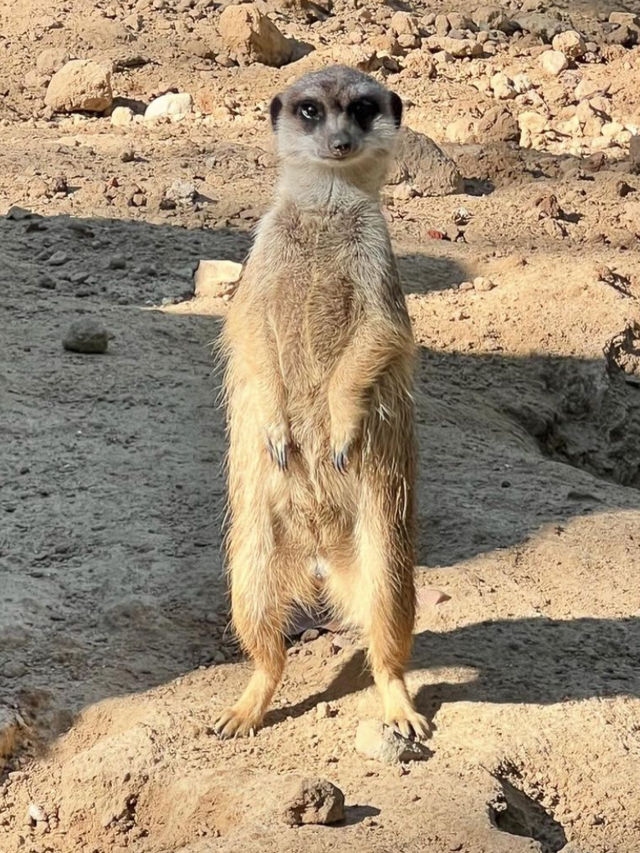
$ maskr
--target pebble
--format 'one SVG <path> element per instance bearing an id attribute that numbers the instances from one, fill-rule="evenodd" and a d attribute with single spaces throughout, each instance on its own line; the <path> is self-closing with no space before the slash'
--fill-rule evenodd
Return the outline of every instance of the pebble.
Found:
<path id="1" fill-rule="evenodd" d="M 115 270 L 120 270 L 126 268 L 126 260 L 124 256 L 119 254 L 116 254 L 111 257 L 108 262 L 108 269 Z"/>
<path id="2" fill-rule="evenodd" d="M 318 703 L 316 707 L 316 712 L 318 719 L 328 718 L 332 716 L 332 710 L 328 702 L 322 702 Z"/>
<path id="3" fill-rule="evenodd" d="M 60 250 L 55 252 L 49 257 L 48 262 L 51 266 L 60 266 L 66 263 L 69 259 L 68 255 L 63 251 Z"/>
<path id="4" fill-rule="evenodd" d="M 309 824 L 332 824 L 344 819 L 344 794 L 337 786 L 325 779 L 312 779 L 308 778 L 292 780 L 290 791 L 285 794 L 285 802 L 282 814 L 284 822 L 290 826 L 297 826 Z"/>
<path id="5" fill-rule="evenodd" d="M 395 764 L 415 760 L 425 760 L 431 756 L 431 751 L 421 743 L 404 737 L 392 728 L 377 720 L 369 719 L 360 722 L 357 729 L 355 741 L 356 751 L 368 758 L 388 764 Z"/>
<path id="6" fill-rule="evenodd" d="M 133 110 L 128 107 L 119 106 L 114 108 L 111 114 L 111 122 L 112 126 L 119 127 L 127 126 L 133 122 L 134 118 Z"/>
<path id="7" fill-rule="evenodd" d="M 553 39 L 552 44 L 553 50 L 564 54 L 568 59 L 575 60 L 583 57 L 586 52 L 586 45 L 581 35 L 577 32 L 573 30 L 568 30 L 556 35 Z"/>
<path id="8" fill-rule="evenodd" d="M 309 628 L 303 632 L 300 639 L 302 643 L 307 643 L 315 641 L 320 635 L 319 629 L 314 628 Z"/>
<path id="9" fill-rule="evenodd" d="M 42 823 L 47 821 L 47 816 L 43 808 L 39 805 L 35 803 L 30 803 L 28 807 L 28 816 L 30 820 L 34 823 Z"/>
<path id="10" fill-rule="evenodd" d="M 479 276 L 473 279 L 473 287 L 475 291 L 480 292 L 487 292 L 491 290 L 495 287 L 495 283 L 488 278 L 483 276 Z"/>
<path id="11" fill-rule="evenodd" d="M 167 201 L 183 204 L 193 203 L 197 195 L 197 191 L 195 186 L 192 182 L 182 179 L 177 179 L 165 190 L 164 197 Z"/>
<path id="12" fill-rule="evenodd" d="M 546 50 L 539 56 L 539 61 L 543 71 L 551 76 L 557 76 L 568 67 L 568 60 L 563 52 L 556 50 Z"/>
<path id="13" fill-rule="evenodd" d="M 107 350 L 110 336 L 107 330 L 99 321 L 89 318 L 85 318 L 73 322 L 69 328 L 63 340 L 63 348 L 69 351 L 86 354 L 104 354 Z"/>
<path id="14" fill-rule="evenodd" d="M 224 260 L 200 260 L 194 275 L 194 296 L 199 297 L 212 297 L 219 298 L 234 290 L 242 272 L 242 264 Z"/>
<path id="15" fill-rule="evenodd" d="M 281 67 L 294 59 L 295 41 L 284 36 L 273 22 L 254 5 L 248 3 L 240 5 L 232 4 L 225 7 L 219 17 L 218 26 L 220 35 L 227 49 L 240 60 L 251 63 L 255 62 L 274 67 Z"/>
<path id="16" fill-rule="evenodd" d="M 144 114 L 144 119 L 147 120 L 155 119 L 169 116 L 174 117 L 182 117 L 191 112 L 193 103 L 192 95 L 185 93 L 173 93 L 169 92 L 153 100 L 147 107 Z"/>

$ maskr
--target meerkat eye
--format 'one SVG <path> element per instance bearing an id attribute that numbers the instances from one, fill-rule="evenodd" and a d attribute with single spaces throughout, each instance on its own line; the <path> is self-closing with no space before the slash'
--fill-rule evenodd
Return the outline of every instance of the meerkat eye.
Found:
<path id="1" fill-rule="evenodd" d="M 374 100 L 369 98 L 361 98 L 349 104 L 348 111 L 362 128 L 365 129 L 370 125 L 375 116 L 379 114 L 380 110 L 378 103 Z"/>
<path id="2" fill-rule="evenodd" d="M 311 101 L 305 101 L 300 104 L 297 111 L 302 118 L 308 121 L 318 121 L 321 117 L 321 110 L 318 104 Z"/>

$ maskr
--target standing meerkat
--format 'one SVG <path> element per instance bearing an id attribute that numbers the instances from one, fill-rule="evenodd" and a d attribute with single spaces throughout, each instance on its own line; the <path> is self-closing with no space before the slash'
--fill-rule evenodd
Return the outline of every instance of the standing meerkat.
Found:
<path id="1" fill-rule="evenodd" d="M 414 564 L 414 498 L 415 452 L 412 383 L 415 345 L 388 232 L 379 200 L 402 115 L 401 99 L 367 75 L 340 65 L 305 75 L 270 103 L 281 169 L 274 205 L 260 222 L 252 251 L 228 314 L 221 344 L 227 360 L 225 382 L 230 446 L 228 460 L 230 527 L 227 540 L 233 621 L 243 646 L 255 662 L 255 672 L 237 703 L 221 713 L 214 726 L 221 736 L 243 735 L 260 725 L 285 666 L 284 629 L 294 606 L 313 607 L 320 597 L 344 621 L 360 628 L 367 637 L 370 664 L 384 704 L 384 719 L 405 735 L 426 735 L 429 724 L 415 709 L 403 676 L 411 648 L 415 613 Z"/>

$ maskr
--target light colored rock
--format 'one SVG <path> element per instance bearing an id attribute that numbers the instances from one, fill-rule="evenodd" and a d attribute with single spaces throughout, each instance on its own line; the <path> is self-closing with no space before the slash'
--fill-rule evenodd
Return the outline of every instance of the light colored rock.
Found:
<path id="1" fill-rule="evenodd" d="M 220 298 L 234 290 L 240 278 L 243 269 L 242 264 L 224 260 L 200 260 L 194 275 L 194 293 L 196 297 L 213 297 Z"/>
<path id="2" fill-rule="evenodd" d="M 110 71 L 101 65 L 90 60 L 71 60 L 55 73 L 50 82 L 45 97 L 45 104 L 56 112 L 65 112 L 84 111 L 101 113 L 109 108 L 113 100 Z"/>
<path id="3" fill-rule="evenodd" d="M 586 52 L 586 45 L 584 40 L 580 34 L 573 30 L 567 30 L 557 35 L 553 38 L 552 45 L 554 51 L 558 51 L 564 54 L 568 59 L 573 60 L 580 59 Z"/>
<path id="4" fill-rule="evenodd" d="M 63 48 L 47 48 L 38 55 L 36 62 L 36 67 L 38 72 L 43 75 L 47 75 L 51 76 L 61 69 L 70 59 L 68 52 Z"/>
<path id="5" fill-rule="evenodd" d="M 518 123 L 521 131 L 520 142 L 520 146 L 524 148 L 532 147 L 534 143 L 544 132 L 547 129 L 548 121 L 546 117 L 534 111 L 524 111 L 518 115 Z"/>
<path id="6" fill-rule="evenodd" d="M 392 185 L 408 184 L 422 196 L 442 196 L 462 191 L 462 177 L 454 162 L 435 142 L 425 135 L 405 127 L 399 135 L 396 151 L 395 164 L 387 182 Z"/>
<path id="7" fill-rule="evenodd" d="M 417 20 L 413 15 L 407 12 L 399 11 L 393 14 L 389 23 L 389 27 L 397 36 L 404 35 L 419 36 L 419 30 Z"/>
<path id="8" fill-rule="evenodd" d="M 223 10 L 219 20 L 219 32 L 226 46 L 238 59 L 248 62 L 258 62 L 270 66 L 279 67 L 291 61 L 294 55 L 294 41 L 286 38 L 269 18 L 251 4 L 229 5 Z"/>
<path id="9" fill-rule="evenodd" d="M 479 276 L 473 279 L 473 284 L 474 290 L 478 292 L 487 292 L 491 290 L 495 287 L 495 283 L 487 277 Z"/>
<path id="10" fill-rule="evenodd" d="M 517 94 L 523 94 L 531 90 L 533 85 L 531 81 L 528 76 L 524 73 L 519 73 L 514 76 L 512 82 Z"/>
<path id="11" fill-rule="evenodd" d="M 464 116 L 448 124 L 446 130 L 446 137 L 448 141 L 459 144 L 465 144 L 475 140 L 475 120 L 468 116 Z"/>
<path id="12" fill-rule="evenodd" d="M 134 114 L 131 108 L 119 106 L 114 109 L 111 114 L 111 124 L 116 127 L 121 127 L 126 126 L 132 123 L 134 119 Z"/>
<path id="13" fill-rule="evenodd" d="M 106 329 L 99 321 L 89 318 L 83 318 L 72 323 L 63 341 L 64 350 L 86 354 L 104 354 L 107 350 L 110 336 Z"/>
<path id="14" fill-rule="evenodd" d="M 144 114 L 145 120 L 155 119 L 168 116 L 175 117 L 180 117 L 186 115 L 191 112 L 193 103 L 192 96 L 188 93 L 173 93 L 169 92 L 153 100 L 147 107 Z"/>
<path id="15" fill-rule="evenodd" d="M 355 743 L 356 751 L 368 758 L 389 764 L 395 764 L 415 760 L 424 760 L 430 757 L 431 751 L 419 742 L 406 739 L 392 728 L 377 720 L 369 719 L 360 722 L 357 729 Z"/>
<path id="16" fill-rule="evenodd" d="M 576 100 L 580 101 L 584 99 L 590 99 L 596 96 L 603 96 L 608 92 L 611 84 L 610 80 L 606 80 L 596 81 L 583 78 L 577 86 L 574 93 Z"/>
<path id="17" fill-rule="evenodd" d="M 519 125 L 508 107 L 500 105 L 497 105 L 488 109 L 486 113 L 478 120 L 475 126 L 475 135 L 478 141 L 482 143 L 488 142 L 517 141 L 520 137 Z"/>
<path id="18" fill-rule="evenodd" d="M 502 72 L 497 72 L 491 76 L 491 88 L 495 97 L 499 100 L 507 100 L 515 98 L 517 93 L 512 81 L 507 75 Z"/>
<path id="19" fill-rule="evenodd" d="M 568 60 L 563 52 L 555 50 L 547 50 L 542 53 L 539 58 L 540 65 L 545 73 L 551 76 L 557 76 L 568 67 Z"/>
<path id="20" fill-rule="evenodd" d="M 443 51 L 449 54 L 455 58 L 461 58 L 478 56 L 482 55 L 483 47 L 474 40 L 468 39 L 461 39 L 451 38 L 447 36 L 433 35 L 423 41 L 431 52 Z"/>
<path id="21" fill-rule="evenodd" d="M 623 125 L 617 122 L 613 121 L 604 124 L 602 128 L 601 133 L 605 138 L 613 139 L 617 137 L 624 129 Z"/>
<path id="22" fill-rule="evenodd" d="M 640 27 L 640 16 L 633 12 L 617 11 L 612 11 L 609 16 L 609 22 L 614 24 L 630 26 L 631 27 Z"/>
<path id="23" fill-rule="evenodd" d="M 283 820 L 288 826 L 297 826 L 311 824 L 331 824 L 341 821 L 344 817 L 344 794 L 337 786 L 325 779 L 310 779 L 296 779 L 291 782 L 290 790 L 284 794 Z"/>

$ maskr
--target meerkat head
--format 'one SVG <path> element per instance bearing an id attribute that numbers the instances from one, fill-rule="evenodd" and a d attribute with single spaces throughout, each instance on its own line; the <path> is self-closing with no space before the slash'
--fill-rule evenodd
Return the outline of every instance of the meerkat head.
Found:
<path id="1" fill-rule="evenodd" d="M 304 75 L 281 94 L 273 98 L 270 107 L 271 121 L 276 134 L 278 154 L 285 164 L 294 162 L 302 166 L 318 166 L 330 169 L 344 169 L 354 165 L 367 167 L 367 162 L 377 161 L 377 165 L 385 167 L 391 156 L 395 139 L 402 117 L 402 102 L 398 95 L 390 91 L 368 75 L 344 66 L 335 66 Z"/>

